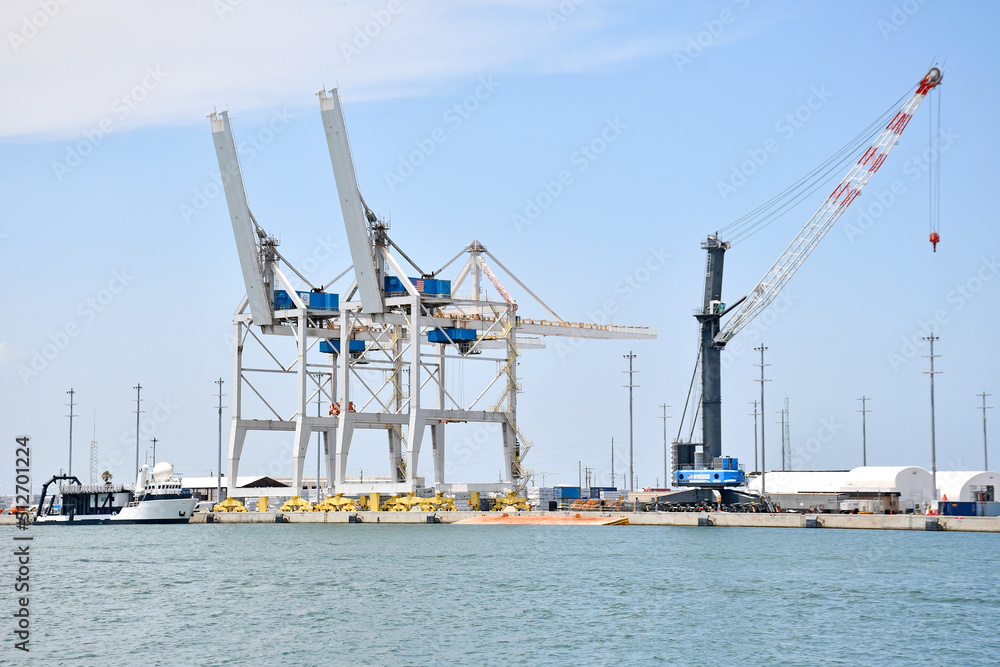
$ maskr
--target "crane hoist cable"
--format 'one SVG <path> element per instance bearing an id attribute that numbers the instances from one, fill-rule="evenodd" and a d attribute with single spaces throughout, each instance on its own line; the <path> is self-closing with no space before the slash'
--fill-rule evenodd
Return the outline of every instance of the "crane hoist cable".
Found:
<path id="1" fill-rule="evenodd" d="M 935 110 L 934 103 L 930 104 L 929 141 L 929 153 L 930 157 L 929 172 L 929 239 L 932 244 L 934 253 L 940 240 L 940 173 L 941 151 L 941 95 L 940 90 L 937 96 L 937 109 Z"/>
<path id="2" fill-rule="evenodd" d="M 795 207 L 827 183 L 857 154 L 866 146 L 870 145 L 875 136 L 884 128 L 888 121 L 897 111 L 901 102 L 912 93 L 916 86 L 912 87 L 884 111 L 870 124 L 823 162 L 797 181 L 764 203 L 719 230 L 720 234 L 728 237 L 731 245 L 735 245 L 756 233 Z"/>
<path id="3" fill-rule="evenodd" d="M 789 244 L 739 306 L 732 308 L 729 321 L 715 337 L 715 343 L 723 346 L 772 302 L 777 295 L 852 202 L 857 198 L 876 171 L 881 167 L 926 95 L 941 83 L 942 73 L 939 67 L 932 67 L 917 86 L 916 91 L 899 110 L 861 157 Z"/>

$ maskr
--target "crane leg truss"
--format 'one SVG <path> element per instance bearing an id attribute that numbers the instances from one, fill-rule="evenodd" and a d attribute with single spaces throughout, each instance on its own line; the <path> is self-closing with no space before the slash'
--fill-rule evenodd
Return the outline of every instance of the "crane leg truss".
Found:
<path id="1" fill-rule="evenodd" d="M 273 475 L 291 465 L 292 493 L 302 496 L 307 449 L 314 433 L 322 433 L 327 493 L 411 492 L 425 485 L 418 473 L 425 429 L 429 427 L 436 490 L 444 492 L 458 489 L 445 478 L 446 424 L 459 422 L 497 425 L 501 434 L 505 480 L 498 484 L 479 484 L 476 490 L 503 491 L 527 485 L 533 472 L 523 464 L 530 445 L 517 426 L 517 366 L 520 349 L 544 346 L 544 336 L 608 339 L 651 339 L 657 333 L 647 328 L 564 322 L 477 240 L 468 245 L 438 271 L 413 279 L 391 253 L 384 227 L 365 205 L 358 191 L 337 91 L 320 95 L 321 111 L 354 268 L 340 275 L 351 282 L 346 301 L 324 291 L 332 285 L 314 286 L 277 251 L 276 242 L 261 230 L 247 208 L 240 174 L 229 166 L 238 163 L 227 114 L 213 118 L 213 131 L 221 170 L 234 176 L 226 192 L 247 292 L 233 318 L 233 405 L 227 476 L 237 481 L 248 434 L 270 432 L 291 435 L 291 458 L 285 444 L 268 469 Z M 348 460 L 358 432 L 385 431 L 388 443 L 388 476 L 348 478 Z M 486 256 L 549 312 L 555 321 L 521 318 L 516 313 L 518 306 L 485 261 Z M 473 363 L 497 369 L 476 392 L 449 390 L 444 368 Z M 446 290 L 427 290 L 424 286 L 463 255 L 466 260 Z M 257 495 L 254 489 L 242 490 L 234 483 L 229 486 L 230 496 Z M 293 274 L 307 283 L 308 291 L 297 291 L 289 278 Z M 500 298 L 485 293 L 482 277 L 484 273 Z M 472 295 L 457 294 L 468 281 Z"/>

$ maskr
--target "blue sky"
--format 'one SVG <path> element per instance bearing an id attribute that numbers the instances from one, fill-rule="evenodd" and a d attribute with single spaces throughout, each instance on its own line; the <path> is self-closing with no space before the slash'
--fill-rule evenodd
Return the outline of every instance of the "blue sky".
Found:
<path id="1" fill-rule="evenodd" d="M 937 457 L 939 469 L 981 469 L 982 425 L 977 392 L 999 393 L 997 351 L 1000 233 L 989 201 L 995 187 L 1000 56 L 994 34 L 1000 10 L 994 3 L 890 2 L 815 3 L 522 1 L 413 3 L 215 2 L 65 4 L 39 1 L 5 3 L 0 11 L 0 198 L 0 259 L 7 288 L 0 334 L 0 441 L 6 457 L 0 493 L 11 492 L 14 436 L 30 434 L 36 480 L 67 466 L 68 388 L 77 390 L 73 472 L 85 472 L 95 420 L 102 467 L 130 478 L 135 445 L 134 384 L 144 385 L 143 448 L 156 436 L 161 456 L 190 476 L 216 469 L 216 378 L 231 384 L 231 317 L 243 288 L 206 114 L 229 108 L 241 152 L 249 200 L 260 224 L 281 238 L 281 252 L 319 277 L 333 277 L 350 263 L 315 94 L 323 86 L 340 86 L 362 192 L 371 207 L 392 220 L 392 236 L 417 262 L 436 269 L 472 239 L 479 239 L 566 320 L 587 321 L 613 315 L 614 323 L 654 327 L 656 341 L 590 341 L 572 348 L 557 340 L 522 355 L 519 420 L 534 447 L 525 463 L 552 483 L 576 483 L 579 462 L 607 480 L 614 437 L 618 478 L 627 464 L 628 410 L 624 353 L 636 352 L 635 457 L 640 486 L 663 480 L 662 403 L 668 404 L 674 434 L 694 361 L 705 235 L 738 218 L 821 163 L 916 84 L 934 62 L 942 62 L 941 243 L 934 254 L 928 241 L 929 102 L 924 103 L 884 166 L 790 283 L 786 301 L 733 340 L 723 378 L 724 450 L 753 460 L 754 344 L 768 345 L 767 430 L 770 469 L 777 467 L 779 406 L 789 396 L 792 447 L 797 469 L 842 469 L 861 464 L 861 394 L 872 397 L 867 428 L 869 464 L 931 465 L 926 331 L 937 332 Z M 727 254 L 724 300 L 732 302 L 750 290 L 824 198 L 824 191 Z M 456 429 L 450 481 L 494 481 L 501 466 L 499 437 L 480 444 Z M 248 443 L 242 471 L 290 475 L 285 441 Z M 354 449 L 348 471 L 386 472 L 384 442 Z M 516 220 L 563 170 L 573 179 L 527 226 Z M 602 134 L 613 137 L 601 154 L 581 159 L 580 148 Z M 545 316 L 514 291 L 526 316 Z M 420 471 L 431 478 L 431 461 L 425 453 Z"/>

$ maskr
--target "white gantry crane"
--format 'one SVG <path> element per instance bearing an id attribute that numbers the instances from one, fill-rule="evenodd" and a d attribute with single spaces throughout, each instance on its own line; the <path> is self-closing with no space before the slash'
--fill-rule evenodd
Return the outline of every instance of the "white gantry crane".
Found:
<path id="1" fill-rule="evenodd" d="M 234 316 L 234 363 L 233 416 L 227 475 L 236 481 L 247 435 L 256 431 L 294 432 L 291 472 L 294 493 L 301 495 L 307 448 L 314 431 L 323 435 L 327 493 L 408 492 L 424 486 L 418 467 L 425 428 L 430 427 L 435 488 L 439 491 L 467 490 L 500 491 L 524 486 L 532 475 L 523 462 L 531 443 L 523 438 L 517 423 L 517 362 L 520 349 L 544 347 L 543 337 L 554 336 L 602 339 L 649 339 L 657 336 L 650 328 L 565 322 L 478 241 L 472 241 L 435 272 L 424 272 L 388 235 L 389 226 L 368 207 L 359 190 L 339 95 L 335 90 L 319 92 L 321 112 L 353 266 L 325 284 L 314 285 L 279 253 L 276 241 L 255 221 L 247 203 L 234 140 L 226 111 L 209 116 L 247 293 Z M 501 430 L 505 481 L 498 484 L 452 484 L 445 481 L 445 427 L 456 422 L 498 424 Z M 387 432 L 389 476 L 348 479 L 347 462 L 355 434 L 362 429 Z M 482 387 L 450 389 L 445 380 L 446 365 L 467 363 L 496 368 Z M 554 319 L 528 320 L 517 314 L 518 306 L 486 259 L 538 303 Z M 462 257 L 466 258 L 451 281 L 439 276 Z M 335 283 L 349 281 L 342 298 L 329 291 Z M 255 495 L 259 492 L 230 486 L 229 495 Z M 287 342 L 295 341 L 295 355 L 288 355 Z M 305 288 L 293 286 L 289 276 L 297 277 Z"/>

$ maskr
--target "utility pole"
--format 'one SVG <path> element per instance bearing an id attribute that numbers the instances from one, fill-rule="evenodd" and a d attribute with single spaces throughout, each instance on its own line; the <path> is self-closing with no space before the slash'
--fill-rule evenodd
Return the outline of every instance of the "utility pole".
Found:
<path id="1" fill-rule="evenodd" d="M 616 486 L 614 467 L 614 439 L 612 436 L 611 441 L 611 482 L 612 486 Z"/>
<path id="2" fill-rule="evenodd" d="M 582 490 L 582 462 L 578 460 L 578 488 L 579 486 Z"/>
<path id="3" fill-rule="evenodd" d="M 765 476 L 766 476 L 765 431 L 765 421 L 763 417 L 760 421 L 761 472 L 761 492 L 762 498 L 766 496 Z M 764 353 L 768 348 L 762 344 L 753 350 L 759 351 L 761 356 L 761 362 L 759 366 L 761 370 L 760 387 L 761 393 L 760 404 L 761 412 L 760 410 L 761 417 L 764 415 L 764 383 L 771 380 L 765 380 L 764 375 L 765 366 L 771 365 L 764 363 Z"/>
<path id="4" fill-rule="evenodd" d="M 862 432 L 863 438 L 863 466 L 867 466 L 866 453 L 866 414 L 872 411 L 865 408 L 867 400 L 871 400 L 871 398 L 863 395 L 863 396 L 855 400 L 862 401 L 862 409 L 856 412 L 862 413 L 862 422 L 863 428 Z"/>
<path id="5" fill-rule="evenodd" d="M 922 339 L 930 342 L 930 355 L 922 355 L 930 359 L 930 370 L 923 373 L 930 375 L 930 394 L 931 416 L 931 438 L 932 472 L 932 481 L 934 500 L 938 500 L 938 491 L 936 483 L 936 453 L 935 430 L 934 380 L 934 375 L 942 373 L 939 371 L 934 371 L 934 359 L 942 355 L 934 355 L 934 342 L 940 338 L 932 334 Z"/>
<path id="6" fill-rule="evenodd" d="M 664 404 L 659 405 L 663 410 L 663 414 L 660 418 L 663 420 L 664 440 L 664 488 L 668 487 L 669 472 L 668 448 L 667 441 L 667 419 L 669 419 L 666 413 L 666 409 L 672 406 Z"/>
<path id="7" fill-rule="evenodd" d="M 217 480 L 217 493 L 216 502 L 220 503 L 224 500 L 221 498 L 222 486 L 221 477 L 222 455 L 222 420 L 223 408 L 222 399 L 224 395 L 222 391 L 224 380 L 220 377 L 215 383 L 219 386 L 218 401 L 218 457 Z"/>
<path id="8" fill-rule="evenodd" d="M 752 414 L 754 417 L 754 453 L 755 459 L 754 466 L 754 470 L 758 472 L 758 446 L 759 448 L 758 439 L 758 401 L 755 400 L 751 402 L 755 410 Z"/>
<path id="9" fill-rule="evenodd" d="M 68 475 L 72 475 L 72 448 L 73 426 L 73 419 L 76 415 L 74 413 L 74 408 L 75 404 L 74 400 L 75 390 L 72 388 L 66 392 L 70 397 L 70 401 L 67 405 L 70 407 L 69 422 L 69 452 Z"/>
<path id="10" fill-rule="evenodd" d="M 983 428 L 984 450 L 984 470 L 989 471 L 988 462 L 987 437 L 986 416 L 986 410 L 992 409 L 992 406 L 986 406 L 986 398 L 993 395 L 985 392 L 978 394 L 982 399 L 982 404 L 981 408 L 976 408 L 982 410 L 983 414 Z"/>
<path id="11" fill-rule="evenodd" d="M 630 349 L 629 355 L 623 355 L 629 362 L 629 370 L 624 372 L 629 373 L 629 384 L 624 386 L 629 389 L 629 490 L 634 491 L 634 477 L 633 436 L 633 390 L 636 386 L 633 381 L 633 374 L 638 371 L 633 371 L 633 359 L 636 357 Z"/>
<path id="12" fill-rule="evenodd" d="M 140 436 L 140 415 L 143 411 L 140 409 L 141 405 L 141 384 L 137 383 L 137 385 L 133 387 L 137 392 L 136 405 L 136 457 L 135 474 L 138 475 L 139 467 L 139 454 L 140 444 L 139 440 Z"/>
<path id="13" fill-rule="evenodd" d="M 783 407 L 778 412 L 780 419 L 777 423 L 781 429 L 781 470 L 787 470 L 785 456 L 785 440 L 784 436 L 785 424 L 785 411 Z"/>
<path id="14" fill-rule="evenodd" d="M 93 438 L 91 442 L 90 457 L 90 483 L 94 484 L 98 483 L 99 476 L 98 463 L 98 443 L 96 437 L 96 409 L 94 412 Z"/>
<path id="15" fill-rule="evenodd" d="M 784 402 L 782 430 L 782 454 L 783 470 L 791 471 L 792 463 L 790 433 L 790 419 L 789 400 L 786 395 Z"/>
<path id="16" fill-rule="evenodd" d="M 157 462 L 156 459 L 156 444 L 159 440 L 155 437 L 151 438 L 152 446 L 152 464 L 155 466 Z"/>

